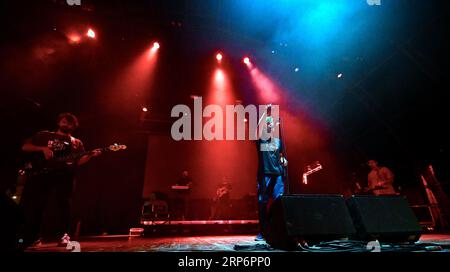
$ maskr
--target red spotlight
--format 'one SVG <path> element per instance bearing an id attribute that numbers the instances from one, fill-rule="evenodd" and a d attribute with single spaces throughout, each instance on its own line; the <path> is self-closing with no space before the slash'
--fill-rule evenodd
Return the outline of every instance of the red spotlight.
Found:
<path id="1" fill-rule="evenodd" d="M 221 84 L 223 84 L 225 77 L 224 72 L 221 70 L 217 70 L 215 74 L 215 79 L 216 83 Z"/>
<path id="2" fill-rule="evenodd" d="M 249 57 L 244 57 L 243 59 L 243 63 L 247 65 L 250 65 L 250 61 Z"/>
<path id="3" fill-rule="evenodd" d="M 148 112 L 148 108 L 146 107 L 142 107 L 142 111 L 144 112 Z"/>
<path id="4" fill-rule="evenodd" d="M 88 37 L 94 39 L 96 36 L 96 34 L 94 30 L 90 28 L 89 28 L 86 34 Z"/>
<path id="5" fill-rule="evenodd" d="M 234 99 L 232 99 L 232 91 L 226 73 L 226 71 L 220 68 L 215 68 L 214 72 L 213 72 L 210 86 L 211 90 L 210 94 L 208 97 L 208 103 L 223 105 L 229 104 L 233 103 Z"/>
<path id="6" fill-rule="evenodd" d="M 216 56 L 217 61 L 220 63 L 223 57 L 221 53 L 217 53 Z"/>
<path id="7" fill-rule="evenodd" d="M 73 33 L 72 33 L 67 36 L 70 44 L 77 44 L 81 42 L 81 38 L 80 35 Z"/>
<path id="8" fill-rule="evenodd" d="M 156 53 L 160 47 L 160 44 L 158 42 L 154 42 L 153 45 L 150 50 L 150 54 L 149 56 L 151 59 L 154 55 L 155 56 Z"/>

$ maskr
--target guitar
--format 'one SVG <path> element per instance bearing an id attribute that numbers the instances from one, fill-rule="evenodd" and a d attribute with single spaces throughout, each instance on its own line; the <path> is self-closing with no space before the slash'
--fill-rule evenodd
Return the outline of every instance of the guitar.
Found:
<path id="1" fill-rule="evenodd" d="M 223 184 L 216 190 L 216 194 L 214 198 L 213 197 L 213 201 L 217 201 L 223 199 L 223 197 L 230 193 L 231 192 L 231 188 L 230 184 L 226 183 L 224 184 Z"/>
<path id="2" fill-rule="evenodd" d="M 302 183 L 306 185 L 307 183 L 308 185 L 308 176 L 323 169 L 322 165 L 317 161 L 312 164 L 313 165 L 308 165 L 305 169 L 305 171 L 302 176 Z"/>
<path id="3" fill-rule="evenodd" d="M 103 152 L 112 151 L 116 151 L 125 150 L 127 147 L 124 145 L 114 144 L 107 147 L 102 148 L 89 151 L 80 152 L 74 153 L 67 155 L 62 155 L 54 154 L 54 157 L 48 160 L 44 158 L 43 154 L 35 154 L 31 159 L 25 163 L 23 167 L 19 171 L 19 175 L 28 177 L 32 176 L 36 176 L 46 174 L 53 172 L 57 170 L 68 168 L 74 165 L 76 161 L 84 156 L 92 154 L 96 150 Z"/>
<path id="4" fill-rule="evenodd" d="M 219 188 L 216 192 L 216 198 L 219 199 L 221 198 L 228 193 L 229 193 L 229 191 L 227 187 L 223 187 Z"/>
<path id="5" fill-rule="evenodd" d="M 14 192 L 7 192 L 8 196 L 13 199 L 17 203 L 19 203 L 27 178 L 30 177 L 41 175 L 49 173 L 58 169 L 63 169 L 72 165 L 76 162 L 76 160 L 86 155 L 88 155 L 94 152 L 94 150 L 90 151 L 75 153 L 68 155 L 64 156 L 60 156 L 56 155 L 51 159 L 47 160 L 40 154 L 36 160 L 27 161 L 21 169 L 19 169 L 18 174 L 17 181 Z M 107 147 L 99 149 L 94 149 L 102 152 L 113 151 L 125 150 L 127 147 L 123 145 L 114 144 Z"/>
<path id="6" fill-rule="evenodd" d="M 387 187 L 381 186 L 376 186 L 373 188 L 365 187 L 360 190 L 357 191 L 356 194 L 373 195 L 375 191 L 387 189 Z"/>

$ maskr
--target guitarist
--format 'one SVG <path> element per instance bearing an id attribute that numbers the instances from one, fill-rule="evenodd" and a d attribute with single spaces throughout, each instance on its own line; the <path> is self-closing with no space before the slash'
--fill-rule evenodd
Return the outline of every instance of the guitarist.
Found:
<path id="1" fill-rule="evenodd" d="M 229 212 L 231 205 L 230 198 L 230 194 L 232 187 L 230 183 L 228 181 L 226 177 L 223 177 L 222 180 L 223 180 L 219 185 L 216 191 L 216 195 L 213 199 L 213 202 L 211 215 L 210 219 L 216 220 L 225 219 L 229 216 Z"/>
<path id="2" fill-rule="evenodd" d="M 380 195 L 395 195 L 396 192 L 393 186 L 394 179 L 394 175 L 391 170 L 386 167 L 379 167 L 377 160 L 371 159 L 367 163 L 371 170 L 368 176 L 368 188 L 373 191 L 373 194 L 377 196 Z"/>
<path id="3" fill-rule="evenodd" d="M 87 162 L 92 158 L 101 154 L 101 150 L 94 150 L 94 151 L 78 159 L 73 161 L 68 165 L 64 162 L 64 167 L 58 167 L 56 170 L 35 175 L 30 175 L 27 179 L 20 202 L 25 221 L 23 243 L 21 247 L 25 248 L 39 241 L 39 235 L 42 218 L 48 201 L 54 198 L 59 216 L 59 226 L 54 229 L 59 229 L 59 233 L 62 237 L 58 245 L 65 246 L 70 242 L 69 232 L 71 204 L 71 197 L 75 179 L 75 167 L 83 164 Z M 77 118 L 73 114 L 67 113 L 61 113 L 57 119 L 57 128 L 56 132 L 44 131 L 39 132 L 32 137 L 25 141 L 22 147 L 22 151 L 35 157 L 40 157 L 42 161 L 51 163 L 54 157 L 65 156 L 84 151 L 83 143 L 78 139 L 72 136 L 73 131 L 77 128 L 79 124 Z"/>

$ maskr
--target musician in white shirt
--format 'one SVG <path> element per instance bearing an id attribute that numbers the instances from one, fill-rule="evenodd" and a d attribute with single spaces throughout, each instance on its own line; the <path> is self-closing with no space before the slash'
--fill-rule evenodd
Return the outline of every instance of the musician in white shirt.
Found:
<path id="1" fill-rule="evenodd" d="M 396 192 L 393 186 L 394 179 L 394 175 L 391 170 L 386 167 L 380 167 L 377 161 L 371 158 L 367 163 L 371 170 L 371 171 L 368 175 L 368 185 L 369 189 L 373 190 L 373 194 L 377 196 L 380 195 L 395 195 Z"/>

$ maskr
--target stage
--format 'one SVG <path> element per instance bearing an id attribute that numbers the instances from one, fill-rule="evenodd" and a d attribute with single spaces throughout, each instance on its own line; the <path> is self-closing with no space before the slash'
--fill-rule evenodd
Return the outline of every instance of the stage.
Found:
<path id="1" fill-rule="evenodd" d="M 4 1 L 1 5 L 4 42 L 0 43 L 0 76 L 2 84 L 0 111 L 2 158 L 0 165 L 0 248 L 20 256 L 14 266 L 69 268 L 77 264 L 94 271 L 92 266 L 64 258 L 85 258 L 98 261 L 103 272 L 105 263 L 116 267 L 122 257 L 135 259 L 124 262 L 126 271 L 141 271 L 130 266 L 140 264 L 146 269 L 217 269 L 218 257 L 226 257 L 222 267 L 256 268 L 260 271 L 288 271 L 309 268 L 305 261 L 311 261 L 313 270 L 327 270 L 322 267 L 364 270 L 370 266 L 391 267 L 392 263 L 415 266 L 419 263 L 438 268 L 437 264 L 408 257 L 404 263 L 398 257 L 399 253 L 421 252 L 420 256 L 443 256 L 450 252 L 450 134 L 444 125 L 449 115 L 448 94 L 450 87 L 450 45 L 447 41 L 450 1 L 326 0 L 269 1 L 89 0 Z M 388 262 L 369 260 L 358 266 L 353 255 L 378 256 L 370 252 L 392 253 L 396 257 Z M 349 260 L 324 261 L 321 256 L 347 252 Z M 259 266 L 252 266 L 254 260 L 269 262 Z M 322 253 L 317 260 L 306 253 Z M 58 258 L 64 266 L 53 264 Z"/>
<path id="2" fill-rule="evenodd" d="M 282 252 L 282 250 L 274 250 L 263 241 L 259 242 L 254 241 L 255 235 L 234 235 L 212 236 L 195 236 L 189 237 L 185 236 L 169 237 L 131 237 L 127 235 L 108 235 L 104 236 L 99 236 L 83 237 L 79 239 L 81 252 L 249 252 Z M 424 234 L 416 244 L 409 251 L 402 248 L 402 252 L 426 252 L 430 251 L 441 252 L 450 252 L 450 234 Z M 69 252 L 63 247 L 58 247 L 54 243 L 45 243 L 28 249 L 27 252 Z M 306 250 L 299 249 L 295 252 L 306 252 Z M 381 251 L 383 252 L 384 244 L 382 243 Z M 389 249 L 390 253 L 394 250 Z"/>

